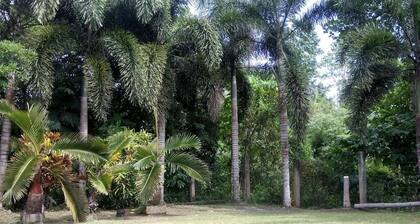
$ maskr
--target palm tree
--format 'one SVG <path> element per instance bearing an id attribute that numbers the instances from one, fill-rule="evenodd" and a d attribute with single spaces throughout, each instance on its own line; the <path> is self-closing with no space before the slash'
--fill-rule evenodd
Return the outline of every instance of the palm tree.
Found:
<path id="1" fill-rule="evenodd" d="M 4 188 L 7 190 L 3 196 L 3 202 L 12 203 L 17 201 L 27 195 L 27 199 L 24 212 L 22 219 L 23 223 L 42 222 L 43 214 L 43 207 L 44 189 L 55 184 L 60 185 L 65 197 L 66 203 L 72 213 L 74 222 L 82 222 L 86 220 L 87 210 L 87 200 L 85 196 L 77 186 L 72 182 L 77 180 L 76 176 L 72 174 L 72 159 L 76 159 L 89 163 L 94 163 L 104 159 L 102 155 L 104 148 L 93 139 L 85 142 L 76 135 L 66 135 L 62 136 L 58 133 L 48 131 L 48 115 L 45 109 L 37 105 L 29 107 L 28 111 L 22 111 L 15 108 L 12 104 L 5 100 L 0 100 L 0 113 L 9 119 L 20 128 L 23 134 L 19 141 L 18 150 L 11 162 L 10 167 L 6 173 L 4 184 Z"/>
<path id="2" fill-rule="evenodd" d="M 331 19 L 335 18 L 343 26 L 340 26 L 341 36 L 345 36 L 348 31 L 359 29 L 361 30 L 365 26 L 373 26 L 387 32 L 381 32 L 386 39 L 390 34 L 396 39 L 401 41 L 403 47 L 399 47 L 396 51 L 400 52 L 400 58 L 404 57 L 412 64 L 413 68 L 414 83 L 413 84 L 415 89 L 413 97 L 415 102 L 416 124 L 416 151 L 419 165 L 420 163 L 420 106 L 420 93 L 420 36 L 419 32 L 420 28 L 419 3 L 417 0 L 407 0 L 395 1 L 391 0 L 371 1 L 355 1 L 333 0 L 325 0 L 316 5 L 307 15 L 308 19 L 314 22 L 321 20 L 325 18 Z M 381 47 L 387 48 L 389 45 L 382 45 Z M 376 20 L 374 24 L 370 24 L 372 20 Z M 366 37 L 372 34 L 366 33 Z M 370 84 L 366 82 L 367 85 L 371 85 L 372 81 Z M 378 21 L 376 18 L 382 18 Z M 393 47 L 391 42 L 391 48 Z M 381 58 L 384 60 L 387 58 Z"/>
<path id="3" fill-rule="evenodd" d="M 287 108 L 289 103 L 295 103 L 295 101 L 290 102 L 287 98 L 288 86 L 287 76 L 290 66 L 288 58 L 288 53 L 286 47 L 286 41 L 290 39 L 294 33 L 298 31 L 302 24 L 298 17 L 301 10 L 306 1 L 301 0 L 285 1 L 279 0 L 256 0 L 245 5 L 246 15 L 253 20 L 262 36 L 258 43 L 258 50 L 262 53 L 269 56 L 274 65 L 275 75 L 278 86 L 278 100 L 280 124 L 280 148 L 282 152 L 283 196 L 283 206 L 287 207 L 291 207 L 290 186 L 289 161 L 289 139 L 288 135 L 289 129 L 289 122 Z"/>
<path id="4" fill-rule="evenodd" d="M 231 78 L 231 108 L 232 112 L 231 133 L 231 139 L 232 143 L 231 156 L 232 163 L 231 168 L 231 175 L 232 197 L 234 202 L 240 202 L 240 183 L 239 172 L 240 168 L 239 161 L 239 137 L 237 83 L 237 71 L 243 59 L 250 54 L 252 42 L 251 27 L 247 20 L 243 16 L 235 3 L 238 1 L 232 0 L 221 0 L 213 2 L 212 18 L 219 30 L 221 42 L 223 43 L 223 56 L 222 67 L 229 71 L 229 74 Z"/>
<path id="5" fill-rule="evenodd" d="M 179 169 L 183 170 L 188 175 L 198 181 L 205 183 L 208 179 L 210 174 L 206 164 L 192 155 L 183 151 L 190 149 L 198 149 L 201 147 L 201 143 L 197 137 L 189 135 L 176 135 L 167 140 L 164 148 L 159 147 L 157 139 L 147 145 L 138 145 L 136 154 L 134 156 L 135 160 L 133 166 L 137 170 L 139 171 L 139 177 L 138 185 L 140 189 L 140 193 L 141 201 L 146 205 L 152 197 L 158 200 L 152 200 L 149 202 L 153 205 L 160 205 L 160 198 L 153 197 L 154 194 L 159 194 L 160 189 L 156 187 L 159 185 L 162 171 L 166 167 L 170 172 L 174 172 Z M 160 160 L 163 155 L 165 159 L 164 164 Z"/>

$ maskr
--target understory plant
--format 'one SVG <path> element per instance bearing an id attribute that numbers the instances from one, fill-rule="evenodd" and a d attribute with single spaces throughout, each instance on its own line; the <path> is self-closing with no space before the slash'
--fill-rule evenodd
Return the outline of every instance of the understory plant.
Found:
<path id="1" fill-rule="evenodd" d="M 7 118 L 19 128 L 22 134 L 18 141 L 17 147 L 17 151 L 11 160 L 9 167 L 6 173 L 3 186 L 5 191 L 2 199 L 4 203 L 11 204 L 27 196 L 25 207 L 22 217 L 24 223 L 42 222 L 43 216 L 43 202 L 45 197 L 44 190 L 54 186 L 60 186 L 64 194 L 66 205 L 70 210 L 75 223 L 85 221 L 88 213 L 86 196 L 77 184 L 78 176 L 72 170 L 73 160 L 78 160 L 88 164 L 97 163 L 104 159 L 105 151 L 104 145 L 99 143 L 96 139 L 84 139 L 75 134 L 62 134 L 55 132 L 51 132 L 48 127 L 49 121 L 46 109 L 38 105 L 30 106 L 27 111 L 19 110 L 6 100 L 0 100 L 0 113 Z"/>

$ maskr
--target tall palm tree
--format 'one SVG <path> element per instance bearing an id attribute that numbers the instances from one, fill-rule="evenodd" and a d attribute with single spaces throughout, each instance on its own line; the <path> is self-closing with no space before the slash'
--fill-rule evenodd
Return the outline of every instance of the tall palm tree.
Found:
<path id="1" fill-rule="evenodd" d="M 134 157 L 135 161 L 133 165 L 134 168 L 139 171 L 140 178 L 138 184 L 140 188 L 140 193 L 141 201 L 145 204 L 149 203 L 149 199 L 158 199 L 150 201 L 153 205 L 160 205 L 160 198 L 153 197 L 154 194 L 160 194 L 158 186 L 160 182 L 162 170 L 166 167 L 170 172 L 174 172 L 179 169 L 185 172 L 189 176 L 198 181 L 205 183 L 209 178 L 210 173 L 206 164 L 192 155 L 183 151 L 190 149 L 198 149 L 201 147 L 201 143 L 197 137 L 188 135 L 176 135 L 167 140 L 164 148 L 160 147 L 157 139 L 147 145 L 136 145 L 137 151 Z M 165 161 L 163 163 L 159 160 L 164 154 Z"/>
<path id="2" fill-rule="evenodd" d="M 259 45 L 258 50 L 262 53 L 269 56 L 274 65 L 275 75 L 278 86 L 278 100 L 280 124 L 280 147 L 282 154 L 283 207 L 291 207 L 290 186 L 289 159 L 289 123 L 287 107 L 289 103 L 295 103 L 294 101 L 289 102 L 287 98 L 287 90 L 288 86 L 287 75 L 290 69 L 286 46 L 286 42 L 294 33 L 298 31 L 302 24 L 300 23 L 299 14 L 306 1 L 300 0 L 284 1 L 286 0 L 256 0 L 248 3 L 245 7 L 246 15 L 252 18 L 262 36 L 258 41 Z"/>
<path id="3" fill-rule="evenodd" d="M 372 26 L 371 21 L 381 17 L 381 20 L 376 20 L 374 26 L 388 32 L 381 32 L 385 37 L 391 35 L 402 42 L 402 47 L 396 49 L 400 54 L 401 58 L 405 58 L 413 65 L 413 77 L 414 75 L 413 84 L 415 89 L 413 97 L 415 102 L 416 124 L 416 151 L 419 165 L 420 163 L 420 106 L 420 36 L 420 14 L 420 3 L 416 0 L 395 0 L 365 1 L 324 0 L 315 6 L 307 15 L 308 19 L 314 22 L 326 18 L 333 19 L 341 24 L 340 28 L 341 36 L 345 36 L 348 30 L 363 29 L 364 26 Z M 372 35 L 367 32 L 365 36 Z M 388 47 L 386 44 L 381 47 Z"/>
<path id="4" fill-rule="evenodd" d="M 241 13 L 235 0 L 221 0 L 213 2 L 212 17 L 220 33 L 220 38 L 223 45 L 223 57 L 222 66 L 227 72 L 228 70 L 231 80 L 231 108 L 232 112 L 231 131 L 231 139 L 232 143 L 231 152 L 231 176 L 232 198 L 234 202 L 240 202 L 240 181 L 239 172 L 240 168 L 239 161 L 239 132 L 238 107 L 237 84 L 237 71 L 243 59 L 251 53 L 252 40 L 251 27 L 247 20 Z"/>
<path id="5" fill-rule="evenodd" d="M 23 134 L 19 141 L 18 150 L 11 162 L 10 167 L 7 171 L 3 187 L 7 190 L 2 198 L 3 202 L 12 203 L 17 201 L 27 195 L 27 199 L 22 221 L 25 223 L 42 222 L 43 214 L 43 207 L 44 189 L 55 184 L 60 185 L 63 191 L 66 203 L 72 213 L 74 222 L 82 222 L 86 220 L 87 210 L 87 200 L 78 187 L 71 182 L 78 179 L 72 173 L 72 159 L 76 159 L 89 163 L 94 163 L 104 159 L 101 154 L 104 152 L 104 148 L 94 140 L 85 141 L 81 139 L 76 135 L 62 135 L 48 131 L 48 115 L 45 109 L 39 106 L 35 106 L 29 107 L 28 111 L 17 110 L 12 104 L 5 100 L 0 100 L 0 113 L 11 120 L 15 124 L 19 127 Z"/>

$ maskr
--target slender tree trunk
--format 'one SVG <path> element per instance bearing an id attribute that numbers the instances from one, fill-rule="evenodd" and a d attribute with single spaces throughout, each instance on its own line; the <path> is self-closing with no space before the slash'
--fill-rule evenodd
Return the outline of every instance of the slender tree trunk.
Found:
<path id="1" fill-rule="evenodd" d="M 244 160 L 244 197 L 245 201 L 250 201 L 251 199 L 251 190 L 250 173 L 250 156 L 248 151 L 246 151 L 244 157 L 245 157 Z"/>
<path id="2" fill-rule="evenodd" d="M 81 102 L 80 111 L 80 128 L 79 126 L 80 135 L 82 138 L 87 139 L 88 135 L 88 109 L 87 88 L 87 84 L 86 77 L 84 77 L 83 81 L 82 94 L 80 104 Z M 79 180 L 79 184 L 81 189 L 85 189 L 86 183 L 86 169 L 84 164 L 80 162 L 79 163 L 79 175 L 80 179 Z"/>
<path id="3" fill-rule="evenodd" d="M 415 30 L 415 76 L 416 108 L 416 144 L 417 160 L 418 158 L 417 165 L 420 173 L 420 28 L 419 19 L 420 21 L 417 3 L 417 0 L 412 0 L 413 15 Z"/>
<path id="4" fill-rule="evenodd" d="M 190 187 L 190 202 L 191 202 L 195 201 L 196 197 L 196 183 L 194 178 L 191 178 Z"/>
<path id="5" fill-rule="evenodd" d="M 278 93 L 279 119 L 280 117 L 280 148 L 282 152 L 282 159 L 283 165 L 282 169 L 283 177 L 283 207 L 291 207 L 290 184 L 289 161 L 289 153 L 288 130 L 287 100 L 285 78 L 281 71 L 284 67 L 283 58 L 283 50 L 281 41 L 283 37 L 279 33 L 277 46 L 278 52 L 276 63 L 277 69 Z"/>
<path id="6" fill-rule="evenodd" d="M 166 120 L 165 113 L 161 112 L 158 112 L 157 117 L 157 129 L 158 147 L 162 149 L 165 147 L 166 135 Z M 160 181 L 159 186 L 153 197 L 152 202 L 153 205 L 163 205 L 165 204 L 164 197 L 164 179 L 165 169 L 164 165 L 165 161 L 165 157 L 163 155 L 159 160 L 159 161 L 162 165 L 163 170 L 162 171 L 160 175 Z"/>
<path id="7" fill-rule="evenodd" d="M 367 179 L 366 170 L 365 157 L 363 152 L 361 151 L 359 152 L 358 153 L 358 169 L 359 187 L 359 203 L 367 203 Z"/>
<path id="8" fill-rule="evenodd" d="M 11 123 L 9 119 L 5 118 L 4 117 L 3 121 L 1 137 L 0 144 L 0 197 L 1 199 L 3 194 L 2 187 L 2 186 L 7 167 L 8 157 L 9 151 L 9 147 L 11 132 Z M 7 88 L 5 97 L 8 102 L 13 103 L 13 91 L 14 87 L 15 79 L 14 75 L 11 75 L 9 79 L 8 87 Z M 0 209 L 2 208 L 2 204 L 0 199 Z"/>
<path id="9" fill-rule="evenodd" d="M 236 203 L 240 202 L 240 191 L 239 168 L 239 141 L 238 118 L 238 112 L 237 93 L 237 89 L 236 74 L 234 69 L 234 65 L 231 65 L 231 74 L 232 78 L 231 91 L 232 103 L 231 101 L 232 116 L 231 141 L 232 139 L 231 158 L 231 170 L 232 192 L 232 200 Z"/>
<path id="10" fill-rule="evenodd" d="M 29 192 L 25 206 L 25 209 L 22 216 L 22 222 L 25 223 L 42 223 L 43 221 L 43 204 L 44 198 L 41 179 L 40 173 L 39 173 L 37 174 L 36 174 L 30 186 Z"/>
<path id="11" fill-rule="evenodd" d="M 295 162 L 294 171 L 294 195 L 295 207 L 300 208 L 301 206 L 301 166 L 300 161 L 298 158 Z"/>

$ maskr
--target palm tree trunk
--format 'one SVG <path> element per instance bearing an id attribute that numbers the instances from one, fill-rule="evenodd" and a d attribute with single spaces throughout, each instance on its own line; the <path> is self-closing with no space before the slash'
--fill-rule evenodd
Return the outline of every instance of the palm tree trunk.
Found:
<path id="1" fill-rule="evenodd" d="M 294 195 L 295 207 L 300 208 L 301 206 L 301 166 L 300 161 L 298 158 L 295 162 L 294 171 Z"/>
<path id="2" fill-rule="evenodd" d="M 232 124 L 231 136 L 232 140 L 231 159 L 232 164 L 231 165 L 231 176 L 232 186 L 233 202 L 237 203 L 240 202 L 240 192 L 239 169 L 239 141 L 238 118 L 238 113 L 237 92 L 237 88 L 236 75 L 234 69 L 234 65 L 232 62 L 231 68 L 231 72 L 232 80 L 231 89 L 232 93 L 231 94 L 232 100 L 231 104 L 232 116 Z"/>
<path id="3" fill-rule="evenodd" d="M 277 46 L 278 52 L 276 63 L 277 69 L 278 93 L 279 119 L 280 117 L 280 148 L 282 152 L 282 158 L 283 162 L 282 166 L 283 180 L 283 207 L 291 207 L 290 184 L 289 161 L 289 154 L 288 131 L 288 126 L 287 103 L 286 88 L 285 77 L 281 73 L 282 68 L 284 67 L 283 60 L 283 55 L 282 38 L 281 33 L 279 33 Z"/>
<path id="4" fill-rule="evenodd" d="M 367 179 L 366 170 L 365 157 L 363 152 L 361 151 L 359 151 L 358 156 L 358 169 L 359 187 L 359 203 L 367 203 Z"/>
<path id="5" fill-rule="evenodd" d="M 166 135 L 166 117 L 164 112 L 158 112 L 157 119 L 157 129 L 158 147 L 162 149 L 163 148 L 165 147 Z M 164 164 L 165 162 L 165 158 L 163 155 L 159 160 L 160 164 L 162 164 L 163 169 L 160 175 L 160 181 L 159 186 L 156 193 L 154 195 L 152 200 L 152 204 L 157 205 L 161 205 L 165 204 L 164 197 L 164 180 L 165 168 Z"/>
<path id="6" fill-rule="evenodd" d="M 195 201 L 196 195 L 196 188 L 195 179 L 193 178 L 191 178 L 190 187 L 190 202 L 191 202 Z"/>
<path id="7" fill-rule="evenodd" d="M 2 187 L 2 186 L 7 167 L 8 157 L 9 151 L 9 147 L 11 132 L 11 123 L 9 119 L 5 118 L 4 117 L 3 121 L 0 144 L 0 197 L 1 199 L 3 194 Z M 12 74 L 9 79 L 8 88 L 7 86 L 6 92 L 5 99 L 11 103 L 13 103 L 13 91 L 14 87 L 15 79 L 14 75 Z M 0 209 L 2 208 L 2 204 L 0 200 Z"/>
<path id="8" fill-rule="evenodd" d="M 81 137 L 86 139 L 88 136 L 88 110 L 87 89 L 87 84 L 86 77 L 84 77 L 83 82 L 82 92 L 81 99 L 80 104 L 81 102 L 80 111 L 80 124 L 79 128 L 80 134 Z M 79 180 L 79 184 L 81 189 L 85 189 L 86 183 L 86 169 L 84 164 L 80 162 L 79 163 L 79 175 L 80 179 Z"/>
<path id="9" fill-rule="evenodd" d="M 41 179 L 41 174 L 37 173 L 34 178 L 33 181 L 30 186 L 29 192 L 25 206 L 25 209 L 22 216 L 22 222 L 25 223 L 43 223 L 43 204 L 44 198 Z"/>
<path id="10" fill-rule="evenodd" d="M 245 201 L 250 201 L 251 197 L 251 191 L 250 174 L 250 156 L 248 151 L 246 151 L 244 157 L 245 157 L 244 160 L 244 197 Z"/>
<path id="11" fill-rule="evenodd" d="M 416 144 L 417 160 L 418 158 L 417 165 L 420 173 L 420 25 L 418 20 L 420 19 L 418 14 L 419 14 L 417 7 L 417 0 L 412 0 L 413 15 L 415 31 L 415 76 L 416 108 Z"/>

